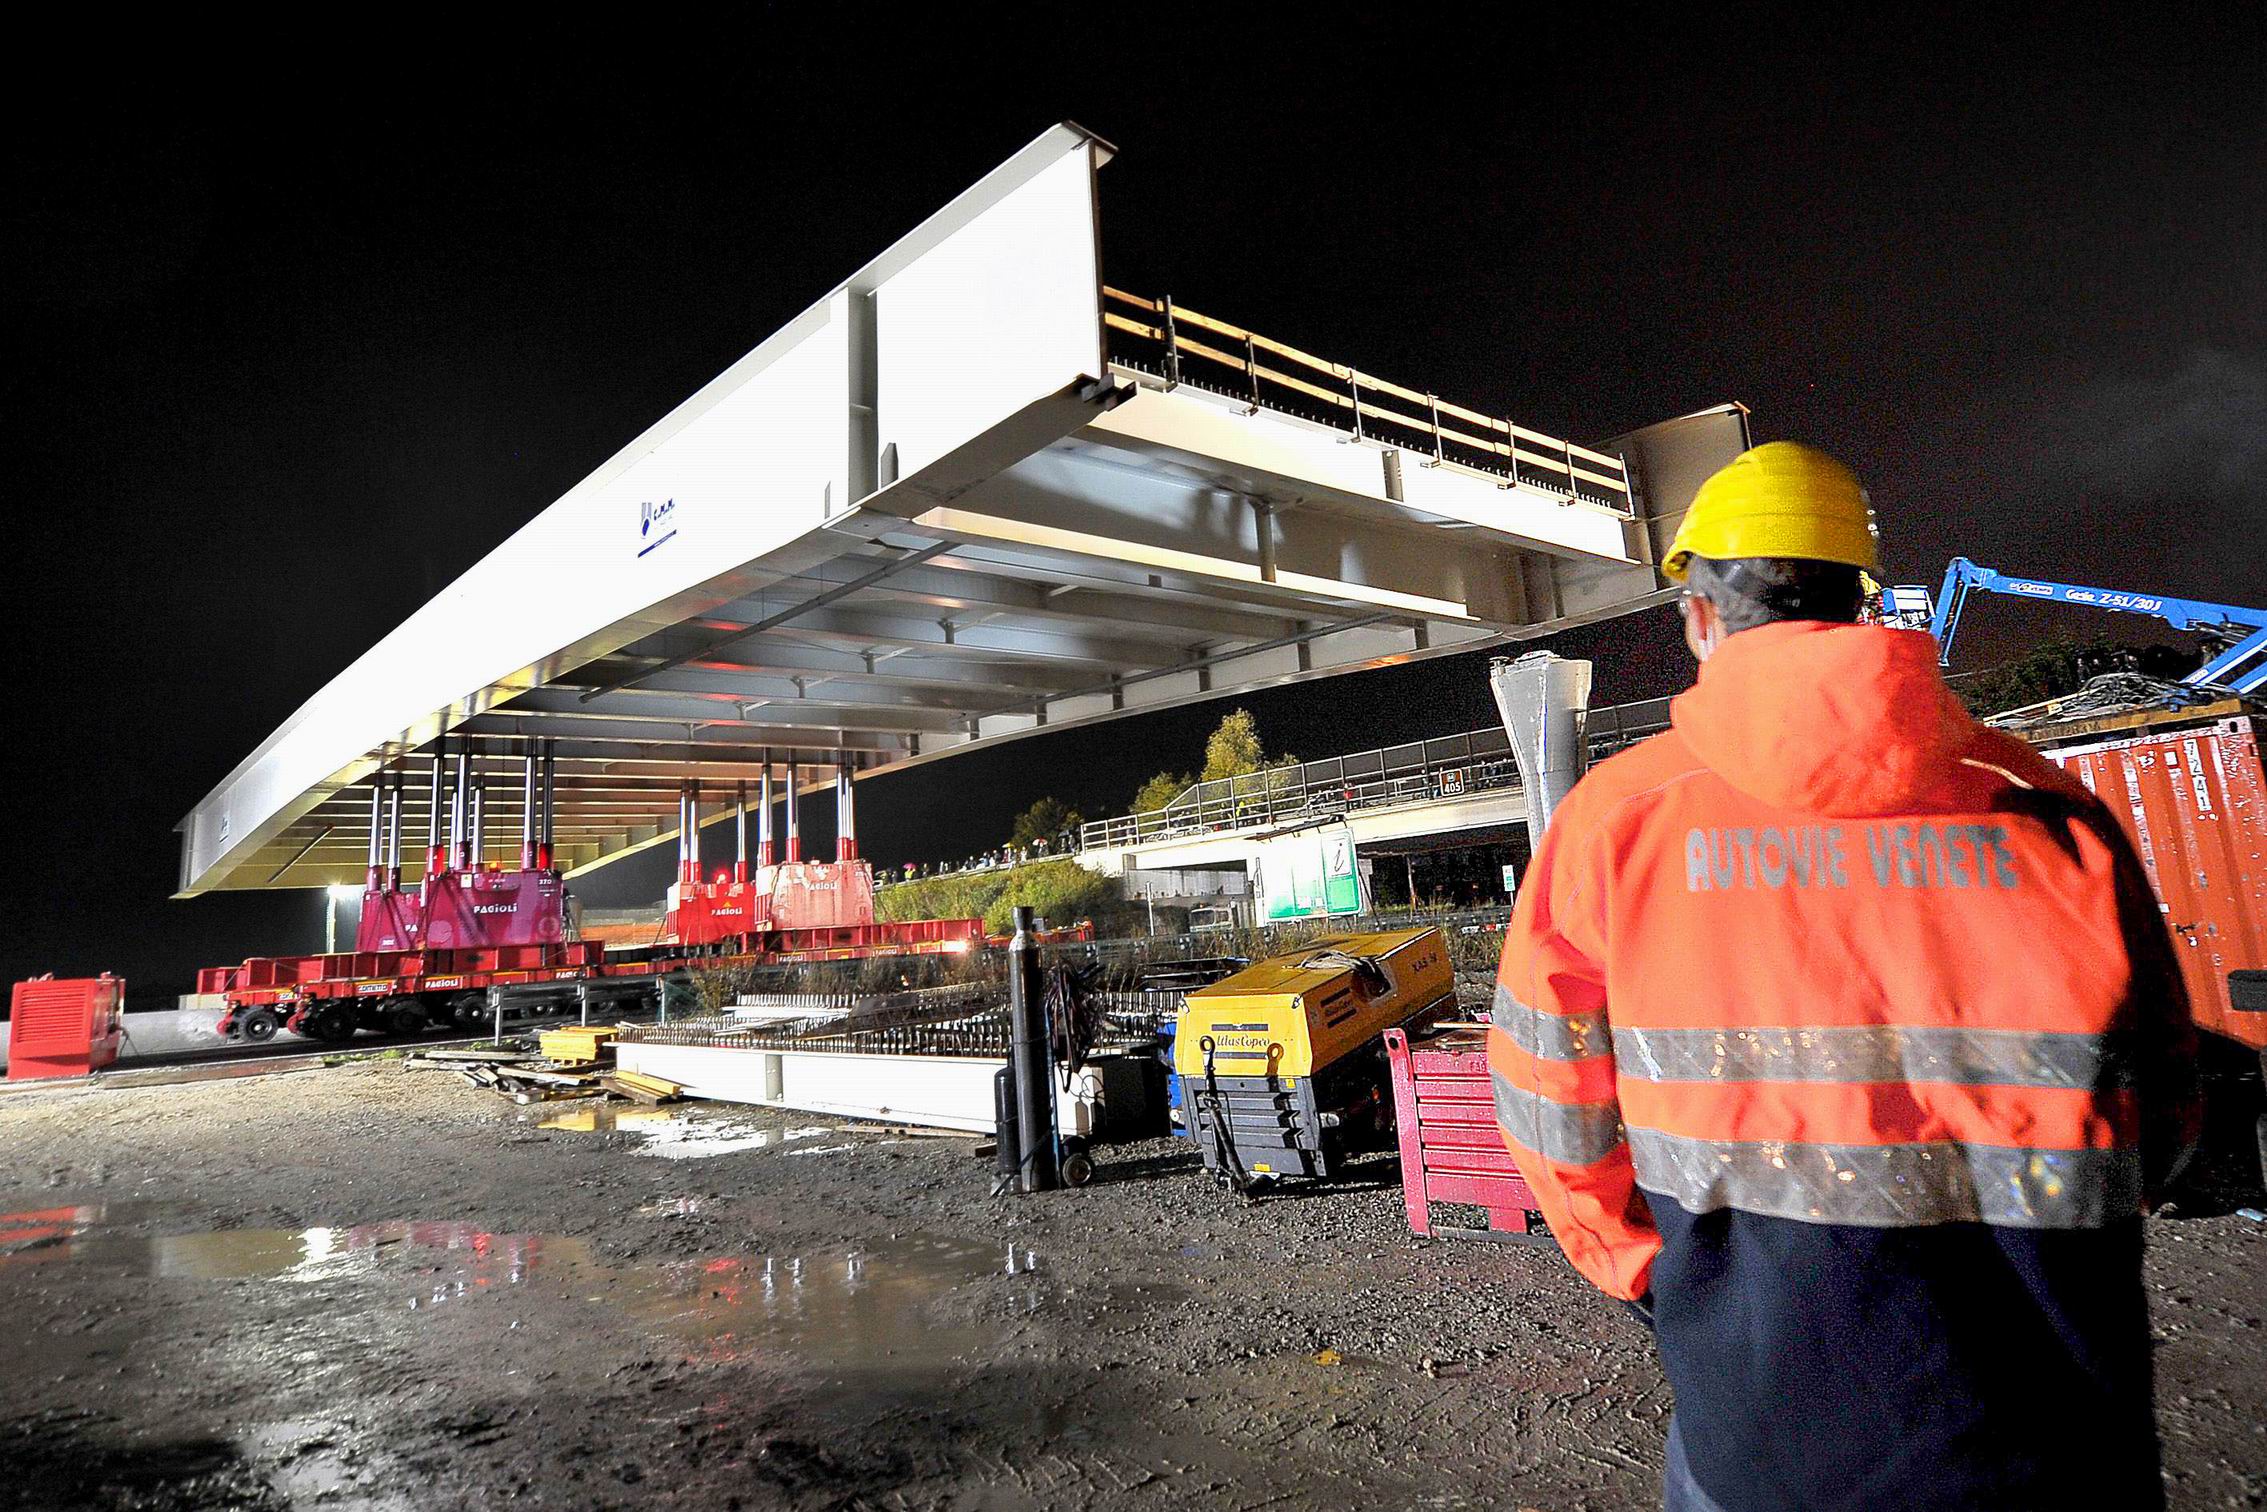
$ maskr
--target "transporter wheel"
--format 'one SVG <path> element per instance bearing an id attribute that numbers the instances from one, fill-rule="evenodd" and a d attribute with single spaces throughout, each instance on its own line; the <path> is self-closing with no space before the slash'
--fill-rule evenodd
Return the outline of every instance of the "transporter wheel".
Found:
<path id="1" fill-rule="evenodd" d="M 1083 1187 L 1092 1181 L 1095 1169 L 1092 1157 L 1084 1149 L 1065 1153 L 1061 1163 L 1061 1176 L 1067 1186 L 1075 1188 Z"/>
<path id="2" fill-rule="evenodd" d="M 266 1007 L 255 1007 L 239 1013 L 236 1020 L 237 1033 L 246 1041 L 257 1043 L 271 1040 L 280 1026 L 280 1018 L 273 1008 Z"/>
<path id="3" fill-rule="evenodd" d="M 341 1004 L 327 1003 L 313 1008 L 305 1018 L 303 1032 L 313 1039 L 325 1043 L 340 1043 L 352 1037 L 356 1028 L 351 1011 Z"/>
<path id="4" fill-rule="evenodd" d="M 413 1035 L 422 1031 L 428 1026 L 423 1008 L 413 999 L 405 996 L 386 999 L 380 1006 L 380 1016 L 387 1032 L 399 1036 Z"/>
<path id="5" fill-rule="evenodd" d="M 449 1000 L 445 1020 L 460 1028 L 477 1028 L 486 1015 L 487 1003 L 485 994 L 474 991 L 468 991 L 457 995 Z"/>

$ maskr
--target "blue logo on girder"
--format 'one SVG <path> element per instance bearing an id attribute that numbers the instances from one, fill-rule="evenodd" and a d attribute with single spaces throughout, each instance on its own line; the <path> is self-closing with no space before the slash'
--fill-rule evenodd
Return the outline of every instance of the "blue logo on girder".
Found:
<path id="1" fill-rule="evenodd" d="M 676 504 L 672 497 L 658 503 L 649 500 L 641 501 L 639 534 L 648 541 L 636 554 L 641 557 L 657 548 L 676 534 L 675 517 Z"/>

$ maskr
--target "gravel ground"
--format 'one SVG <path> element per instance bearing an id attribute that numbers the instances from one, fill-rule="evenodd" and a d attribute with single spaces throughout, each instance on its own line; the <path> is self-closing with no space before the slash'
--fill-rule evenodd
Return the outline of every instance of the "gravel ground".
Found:
<path id="1" fill-rule="evenodd" d="M 718 1107 L 610 1129 L 541 1126 L 577 1105 L 517 1109 L 444 1075 L 366 1064 L 196 1085 L 11 1093 L 0 1101 L 0 1287 L 12 1324 L 0 1413 L 0 1508 L 605 1507 L 1493 1507 L 1652 1508 L 1670 1399 L 1641 1326 L 1585 1289 L 1551 1248 L 1411 1241 L 1390 1157 L 1358 1164 L 1347 1184 L 1247 1207 L 1202 1178 L 1186 1145 L 1164 1140 L 1104 1149 L 1097 1183 L 1080 1191 L 995 1201 L 973 1143 Z M 2161 1418 L 2177 1507 L 2259 1506 L 2267 1499 L 2262 1227 L 2229 1210 L 2256 1197 L 2257 1171 L 2239 1137 L 2172 1215 L 2151 1222 Z"/>

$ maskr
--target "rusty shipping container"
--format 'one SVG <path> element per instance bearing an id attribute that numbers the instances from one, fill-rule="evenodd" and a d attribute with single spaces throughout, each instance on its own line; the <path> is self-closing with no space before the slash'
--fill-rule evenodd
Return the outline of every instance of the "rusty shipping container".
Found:
<path id="1" fill-rule="evenodd" d="M 2024 732 L 2025 736 L 2101 798 L 2135 841 L 2179 953 L 2199 1027 L 2267 1052 L 2267 770 L 2263 770 L 2262 749 L 2267 722 L 2236 699 L 2201 708 L 2120 716 Z"/>

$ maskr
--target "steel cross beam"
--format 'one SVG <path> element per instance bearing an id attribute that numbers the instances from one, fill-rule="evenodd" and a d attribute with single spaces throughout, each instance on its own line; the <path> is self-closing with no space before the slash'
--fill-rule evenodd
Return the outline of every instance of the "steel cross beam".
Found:
<path id="1" fill-rule="evenodd" d="M 715 651 L 850 595 L 905 568 L 917 565 L 950 549 L 953 542 L 939 541 L 885 563 L 860 577 L 825 591 L 804 602 L 780 611 L 755 623 L 728 633 L 714 641 L 703 652 L 693 652 L 665 661 L 658 666 L 618 680 L 610 686 L 595 687 L 581 695 L 582 702 L 588 702 L 606 692 L 631 685 L 655 673 Z"/>

